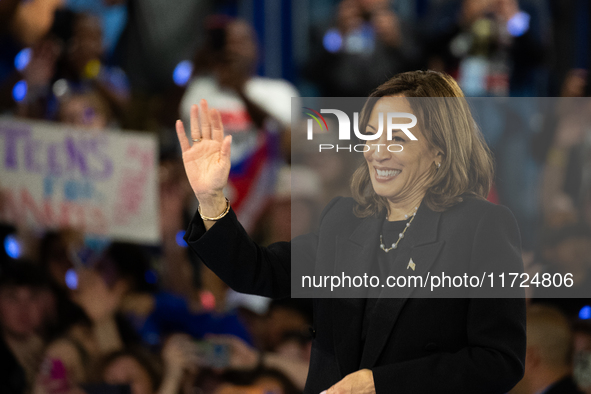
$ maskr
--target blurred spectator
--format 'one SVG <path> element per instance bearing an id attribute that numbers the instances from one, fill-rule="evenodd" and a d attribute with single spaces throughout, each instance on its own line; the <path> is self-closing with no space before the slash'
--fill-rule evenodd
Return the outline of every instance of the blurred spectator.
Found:
<path id="1" fill-rule="evenodd" d="M 551 13 L 551 21 L 553 54 L 550 66 L 550 88 L 548 97 L 565 96 L 563 87 L 566 80 L 571 79 L 573 69 L 579 74 L 589 69 L 591 59 L 589 51 L 589 44 L 591 37 L 591 9 L 588 2 L 579 0 L 570 1 L 548 0 Z M 566 97 L 573 97 L 567 93 Z M 590 91 L 588 85 L 586 91 Z"/>
<path id="2" fill-rule="evenodd" d="M 104 362 L 101 375 L 102 380 L 109 384 L 119 384 L 130 385 L 132 394 L 166 394 L 191 393 L 191 384 L 197 369 L 197 362 L 195 346 L 189 337 L 175 333 L 168 339 L 162 350 L 162 357 L 163 365 L 157 362 L 152 355 L 140 348 L 129 349 L 120 351 L 107 356 Z"/>
<path id="3" fill-rule="evenodd" d="M 588 290 L 591 285 L 591 273 L 589 269 L 591 265 L 591 230 L 587 224 L 574 224 L 557 229 L 549 229 L 544 232 L 541 244 L 542 261 L 545 266 L 543 271 L 552 275 L 557 273 L 561 275 L 572 274 L 573 286 L 568 289 L 569 298 L 558 298 L 551 300 L 540 300 L 557 306 L 570 317 L 576 316 L 582 306 L 588 304 Z M 534 291 L 534 298 L 543 298 L 558 297 L 561 288 L 547 287 L 537 287 Z"/>
<path id="4" fill-rule="evenodd" d="M 115 277 L 106 269 L 100 270 L 84 268 L 76 271 L 76 283 L 69 285 L 76 289 L 72 293 L 72 299 L 83 309 L 85 318 L 77 321 L 69 326 L 62 336 L 50 343 L 46 349 L 44 361 L 36 380 L 36 392 L 41 393 L 53 394 L 56 386 L 64 388 L 73 389 L 77 386 L 89 382 L 96 367 L 100 361 L 105 355 L 123 348 L 124 344 L 130 345 L 135 341 L 132 334 L 126 327 L 123 321 L 117 318 L 116 312 L 126 289 L 126 282 Z"/>
<path id="5" fill-rule="evenodd" d="M 9 26 L 14 17 L 14 15 L 19 5 L 20 0 L 8 0 L 0 3 L 0 40 L 4 39 L 9 32 Z"/>
<path id="6" fill-rule="evenodd" d="M 321 96 L 365 97 L 374 89 L 393 75 L 416 68 L 421 54 L 420 48 L 415 38 L 415 34 L 410 25 L 396 15 L 391 8 L 388 0 L 342 0 L 339 4 L 331 27 L 318 27 L 312 33 L 311 51 L 308 62 L 303 71 L 303 75 L 318 87 Z"/>
<path id="7" fill-rule="evenodd" d="M 53 97 L 51 93 L 51 82 L 57 70 L 57 62 L 61 53 L 61 47 L 59 43 L 51 34 L 39 40 L 30 50 L 30 59 L 21 71 L 23 80 L 26 84 L 26 90 L 22 97 L 10 97 L 18 102 L 16 114 L 19 116 L 41 119 L 50 117 L 49 110 Z"/>
<path id="8" fill-rule="evenodd" d="M 466 96 L 483 97 L 491 96 L 534 97 L 547 96 L 548 78 L 547 65 L 550 34 L 547 3 L 527 0 L 453 0 L 446 2 L 440 2 L 431 9 L 430 16 L 426 18 L 425 40 L 428 68 L 449 72 L 457 79 Z M 533 158 L 531 150 L 532 140 L 536 135 L 536 120 L 544 110 L 540 102 L 534 99 L 512 100 L 510 106 L 498 101 L 488 100 L 481 113 L 485 112 L 482 130 L 485 138 L 495 156 L 496 168 L 495 184 L 500 203 L 509 207 L 513 212 L 522 231 L 523 249 L 532 251 L 536 245 L 539 213 L 538 198 L 540 165 Z M 473 100 L 477 107 L 479 101 Z"/>
<path id="9" fill-rule="evenodd" d="M 91 15 L 77 14 L 67 11 L 56 12 L 56 20 L 51 32 L 30 49 L 30 58 L 22 67 L 22 72 L 26 86 L 23 96 L 18 98 L 18 115 L 34 118 L 67 120 L 76 125 L 113 126 L 113 120 L 123 118 L 128 104 L 129 96 L 129 86 L 126 76 L 121 69 L 104 64 L 103 59 L 102 32 L 99 19 Z"/>
<path id="10" fill-rule="evenodd" d="M 120 68 L 106 65 L 103 60 L 105 54 L 102 39 L 102 29 L 99 18 L 86 14 L 73 14 L 64 12 L 62 15 L 63 25 L 58 26 L 55 30 L 65 42 L 65 46 L 62 58 L 60 59 L 53 89 L 58 99 L 65 97 L 72 93 L 84 93 L 88 91 L 96 91 L 108 104 L 113 113 L 121 120 L 125 115 L 130 97 L 129 83 L 125 74 Z"/>
<path id="11" fill-rule="evenodd" d="M 561 88 L 560 93 L 560 97 L 583 97 L 586 95 L 588 74 L 586 69 L 570 69 L 567 73 Z"/>
<path id="12" fill-rule="evenodd" d="M 580 352 L 591 352 L 591 322 L 589 322 L 587 318 L 586 320 L 581 320 L 574 324 L 573 328 L 574 344 L 574 351 L 575 355 Z"/>
<path id="13" fill-rule="evenodd" d="M 57 9 L 63 5 L 63 0 L 31 0 L 20 3 L 13 18 L 11 27 L 13 32 L 25 46 L 31 45 L 35 43 L 45 35 L 52 26 L 54 14 Z"/>
<path id="14" fill-rule="evenodd" d="M 551 126 L 549 133 L 545 133 L 544 138 L 552 143 L 539 150 L 546 152 L 540 192 L 545 222 L 550 226 L 560 226 L 581 218 L 591 225 L 591 173 L 588 169 L 591 162 L 591 118 L 588 113 L 591 108 L 591 100 L 587 98 L 561 98 L 553 118 L 548 119 Z M 579 94 L 580 87 L 569 87 L 568 79 L 565 83 L 565 89 L 570 91 L 564 94 Z"/>
<path id="15" fill-rule="evenodd" d="M 104 257 L 97 267 L 116 283 L 121 282 L 124 287 L 120 311 L 127 317 L 143 340 L 145 344 L 152 346 L 158 346 L 162 344 L 166 336 L 170 334 L 180 332 L 188 334 L 196 338 L 201 338 L 208 334 L 234 334 L 250 342 L 250 336 L 234 313 L 221 313 L 206 311 L 197 312 L 190 309 L 187 300 L 180 296 L 164 291 L 159 291 L 157 284 L 158 277 L 155 271 L 151 268 L 149 258 L 145 252 L 140 246 L 128 243 L 113 242 L 105 252 Z"/>
<path id="16" fill-rule="evenodd" d="M 292 212 L 296 212 L 295 206 L 302 210 L 302 215 L 292 216 L 292 237 L 312 231 L 316 228 L 321 210 L 327 204 L 334 198 L 338 196 L 351 196 L 350 179 L 363 157 L 354 152 L 330 150 L 319 152 L 317 146 L 313 147 L 300 136 L 306 131 L 305 122 L 300 122 L 298 128 L 293 132 L 298 133 L 299 137 L 295 138 L 292 148 L 292 159 L 290 187 L 290 192 L 292 204 Z M 314 124 L 314 139 L 319 139 L 314 143 L 335 145 L 339 142 L 337 134 L 324 132 Z M 328 117 L 326 120 L 329 130 L 338 127 L 335 117 Z M 359 107 L 356 107 L 352 101 L 346 110 L 353 111 L 359 111 Z"/>
<path id="17" fill-rule="evenodd" d="M 90 91 L 82 94 L 75 93 L 68 95 L 61 100 L 58 118 L 62 123 L 78 127 L 98 130 L 102 130 L 109 126 L 111 122 L 111 112 L 109 107 L 105 100 L 100 95 L 95 92 Z"/>
<path id="18" fill-rule="evenodd" d="M 229 362 L 225 369 L 246 371 L 258 368 L 271 368 L 279 371 L 291 380 L 293 384 L 303 390 L 308 373 L 309 359 L 303 358 L 299 354 L 289 353 L 284 347 L 284 352 L 260 352 L 255 348 L 252 347 L 239 338 L 229 335 L 224 336 L 209 336 L 207 340 L 211 343 L 226 346 L 229 351 Z"/>
<path id="19" fill-rule="evenodd" d="M 194 212 L 195 208 L 190 206 L 193 194 L 185 175 L 185 171 L 181 160 L 176 156 L 167 155 L 161 157 L 159 168 L 159 185 L 160 223 L 162 238 L 162 268 L 160 272 L 162 279 L 161 287 L 177 294 L 185 296 L 190 302 L 196 297 L 194 289 L 198 286 L 200 270 L 196 267 L 200 264 L 195 254 L 189 254 L 188 249 L 184 241 L 179 243 L 179 235 L 183 234 L 189 219 Z"/>
<path id="20" fill-rule="evenodd" d="M 15 98 L 12 91 L 16 83 L 23 79 L 21 67 L 34 58 L 30 55 L 31 48 L 41 48 L 43 39 L 49 32 L 54 22 L 54 14 L 61 5 L 63 0 L 37 0 L 33 1 L 5 0 L 0 7 L 0 110 L 14 107 L 15 102 L 23 99 L 18 94 Z M 15 58 L 21 60 L 15 62 Z"/>
<path id="21" fill-rule="evenodd" d="M 296 394 L 301 393 L 283 373 L 275 369 L 262 368 L 251 371 L 228 371 L 221 376 L 221 383 L 214 392 L 216 394 L 262 394 L 266 393 L 281 394 Z"/>
<path id="22" fill-rule="evenodd" d="M 45 305 L 44 299 L 48 282 L 42 270 L 29 261 L 15 260 L 1 266 L 0 277 L 0 365 L 3 377 L 0 381 L 0 391 L 4 394 L 29 393 L 32 389 L 36 372 L 40 365 L 43 353 L 44 342 L 41 336 Z"/>
<path id="23" fill-rule="evenodd" d="M 303 362 L 307 367 L 309 364 L 312 341 L 311 332 L 293 331 L 291 332 L 286 332 L 283 337 L 281 342 L 276 348 L 276 353 L 282 356 L 281 357 L 295 361 Z"/>
<path id="24" fill-rule="evenodd" d="M 547 394 L 562 393 L 576 394 L 580 393 L 572 379 L 572 335 L 570 323 L 560 311 L 544 305 L 532 305 L 527 312 L 527 344 L 525 368 L 525 374 L 522 380 L 511 390 L 511 394 L 534 394 L 543 392 Z"/>
<path id="25" fill-rule="evenodd" d="M 323 191 L 323 186 L 317 174 L 313 171 L 300 165 L 285 166 L 280 169 L 275 192 L 272 200 L 258 224 L 253 237 L 261 246 L 281 241 L 288 241 L 300 235 L 313 231 L 316 225 L 319 213 L 320 197 Z"/>
<path id="26" fill-rule="evenodd" d="M 429 68 L 446 71 L 456 78 L 467 96 L 545 96 L 547 92 L 547 75 L 543 69 L 549 44 L 549 15 L 544 2 L 508 0 L 455 0 L 447 2 L 442 2 L 432 10 L 427 37 Z"/>
<path id="27" fill-rule="evenodd" d="M 117 57 L 121 59 L 121 64 L 123 68 L 130 77 L 130 82 L 134 92 L 140 98 L 146 95 L 161 94 L 174 86 L 173 72 L 178 63 L 184 60 L 190 59 L 191 55 L 202 41 L 203 19 L 212 11 L 214 0 L 177 0 L 174 7 L 170 7 L 170 3 L 166 0 L 127 0 L 128 16 L 128 21 L 117 48 Z"/>
<path id="28" fill-rule="evenodd" d="M 105 357 L 100 373 L 101 380 L 108 384 L 125 385 L 129 385 L 131 389 L 132 394 L 152 394 L 156 393 L 161 383 L 162 377 L 162 373 L 157 362 L 152 355 L 142 348 L 134 348 L 118 351 L 110 354 Z"/>
<path id="29" fill-rule="evenodd" d="M 273 300 L 267 313 L 265 342 L 264 349 L 269 350 L 275 350 L 284 340 L 286 334 L 294 332 L 307 333 L 312 322 L 312 301 L 308 299 L 286 299 L 282 300 Z"/>
<path id="30" fill-rule="evenodd" d="M 293 234 L 291 230 L 291 221 L 296 219 L 296 217 L 291 217 L 291 202 L 289 187 L 291 180 L 290 172 L 291 166 L 285 164 L 279 171 L 275 191 L 260 218 L 255 228 L 251 233 L 251 237 L 260 245 L 268 245 L 275 242 L 288 241 L 297 235 Z M 304 218 L 306 217 L 305 211 L 300 211 Z"/>
<path id="31" fill-rule="evenodd" d="M 126 6 L 127 0 L 64 0 L 65 7 L 77 13 L 86 13 L 95 15 L 101 19 L 101 26 L 103 33 L 103 46 L 105 49 L 105 53 L 109 58 L 113 53 L 116 45 L 125 27 L 127 20 L 127 8 Z"/>
<path id="32" fill-rule="evenodd" d="M 82 234 L 74 230 L 65 229 L 58 231 L 48 231 L 41 240 L 39 246 L 39 260 L 43 269 L 48 273 L 52 292 L 53 306 L 47 323 L 46 332 L 47 339 L 51 341 L 63 336 L 72 326 L 80 322 L 89 323 L 88 318 L 82 308 L 72 300 L 70 286 L 73 286 L 72 280 L 74 272 L 73 252 L 80 249 L 84 242 Z"/>
<path id="33" fill-rule="evenodd" d="M 588 321 L 581 321 L 573 326 L 574 338 L 574 377 L 578 386 L 583 392 L 587 394 L 591 393 L 591 326 Z"/>
<path id="34" fill-rule="evenodd" d="M 254 76 L 258 55 L 256 40 L 252 27 L 244 21 L 221 16 L 210 17 L 207 28 L 204 46 L 196 53 L 194 77 L 189 84 L 180 106 L 181 115 L 187 126 L 192 105 L 204 98 L 212 108 L 218 109 L 221 115 L 225 133 L 232 134 L 232 167 L 229 180 L 229 187 L 226 193 L 243 226 L 250 231 L 264 206 L 267 199 L 273 191 L 277 168 L 276 162 L 279 152 L 279 138 L 289 138 L 289 134 L 280 132 L 289 130 L 291 119 L 291 105 L 292 97 L 299 97 L 296 89 L 286 81 Z"/>

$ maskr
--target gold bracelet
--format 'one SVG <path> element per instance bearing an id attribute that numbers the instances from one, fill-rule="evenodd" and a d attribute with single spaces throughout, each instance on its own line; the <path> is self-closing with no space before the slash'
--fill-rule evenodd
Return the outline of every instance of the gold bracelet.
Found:
<path id="1" fill-rule="evenodd" d="M 229 212 L 230 208 L 230 202 L 228 198 L 225 198 L 226 202 L 226 208 L 223 213 L 216 217 L 208 217 L 203 215 L 201 211 L 201 205 L 198 206 L 198 211 L 203 221 L 216 221 L 222 218 Z"/>

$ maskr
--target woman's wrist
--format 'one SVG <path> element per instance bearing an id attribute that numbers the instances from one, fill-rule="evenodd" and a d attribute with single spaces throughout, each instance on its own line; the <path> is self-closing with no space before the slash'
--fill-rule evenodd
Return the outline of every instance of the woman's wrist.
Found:
<path id="1" fill-rule="evenodd" d="M 203 195 L 197 196 L 199 202 L 201 214 L 208 217 L 217 217 L 225 211 L 227 203 L 222 191 L 213 194 Z"/>

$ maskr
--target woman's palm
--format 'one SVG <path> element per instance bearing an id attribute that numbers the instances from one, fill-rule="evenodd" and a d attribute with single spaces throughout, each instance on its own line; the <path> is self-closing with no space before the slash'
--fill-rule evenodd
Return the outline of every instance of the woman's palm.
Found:
<path id="1" fill-rule="evenodd" d="M 191 109 L 191 136 L 194 144 L 190 147 L 182 122 L 178 120 L 176 125 L 177 133 L 181 147 L 183 160 L 188 179 L 196 196 L 205 195 L 212 195 L 220 191 L 226 186 L 230 168 L 230 154 L 231 136 L 223 137 L 223 128 L 219 111 L 208 109 L 206 101 L 201 100 L 201 114 L 195 104 Z"/>

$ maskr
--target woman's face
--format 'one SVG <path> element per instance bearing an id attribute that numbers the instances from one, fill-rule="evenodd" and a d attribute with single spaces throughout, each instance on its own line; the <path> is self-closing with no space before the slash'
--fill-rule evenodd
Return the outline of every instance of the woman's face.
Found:
<path id="1" fill-rule="evenodd" d="M 379 117 L 381 112 L 383 119 L 383 132 L 379 139 L 365 141 L 370 148 L 364 155 L 367 162 L 374 191 L 379 195 L 393 201 L 415 200 L 423 197 L 428 183 L 434 173 L 435 164 L 440 162 L 441 158 L 437 156 L 438 150 L 430 148 L 422 132 L 420 123 L 409 130 L 418 140 L 411 140 L 402 130 L 393 130 L 391 142 L 387 140 L 387 112 L 398 112 L 413 113 L 411 106 L 404 97 L 383 97 L 377 101 L 371 113 L 365 133 L 374 135 L 379 129 Z M 411 119 L 405 118 L 394 118 L 392 123 L 409 123 Z"/>

